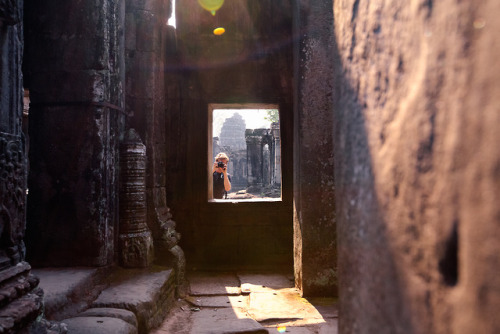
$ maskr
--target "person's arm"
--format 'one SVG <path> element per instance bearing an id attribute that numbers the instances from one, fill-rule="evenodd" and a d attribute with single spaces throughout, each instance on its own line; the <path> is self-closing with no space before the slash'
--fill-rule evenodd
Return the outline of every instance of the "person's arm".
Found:
<path id="1" fill-rule="evenodd" d="M 224 187 L 225 191 L 229 192 L 231 189 L 231 183 L 227 174 L 227 167 L 223 169 L 224 179 Z"/>

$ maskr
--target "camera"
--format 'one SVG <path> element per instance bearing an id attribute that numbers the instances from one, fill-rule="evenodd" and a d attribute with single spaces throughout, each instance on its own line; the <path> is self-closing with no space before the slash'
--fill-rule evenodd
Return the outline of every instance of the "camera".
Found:
<path id="1" fill-rule="evenodd" d="M 225 166 L 224 162 L 218 162 L 217 165 L 218 168 L 224 168 Z"/>

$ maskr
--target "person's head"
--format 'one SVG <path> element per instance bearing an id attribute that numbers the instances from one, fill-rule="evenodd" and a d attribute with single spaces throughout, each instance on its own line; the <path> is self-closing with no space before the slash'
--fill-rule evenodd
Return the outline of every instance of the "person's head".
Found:
<path id="1" fill-rule="evenodd" d="M 220 152 L 222 153 L 217 154 L 217 155 L 215 158 L 215 162 L 218 163 L 223 163 L 224 165 L 224 167 L 222 167 L 216 166 L 216 171 L 220 173 L 222 173 L 227 167 L 228 162 L 229 160 L 228 156 L 224 153 Z"/>
<path id="2" fill-rule="evenodd" d="M 229 160 L 228 156 L 224 153 L 221 152 L 220 154 L 219 152 L 215 158 L 215 161 L 218 162 L 225 162 L 223 163 L 227 164 Z"/>

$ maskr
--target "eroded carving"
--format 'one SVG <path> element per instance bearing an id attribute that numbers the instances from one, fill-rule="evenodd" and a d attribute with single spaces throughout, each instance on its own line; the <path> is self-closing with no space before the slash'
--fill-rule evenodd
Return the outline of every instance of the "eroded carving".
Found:
<path id="1" fill-rule="evenodd" d="M 120 234 L 119 238 L 120 240 L 120 246 L 122 251 L 121 258 L 123 267 L 146 267 L 150 265 L 153 259 L 154 250 L 153 247 L 153 241 L 150 230 L 138 233 Z"/>
<path id="2" fill-rule="evenodd" d="M 172 220 L 172 215 L 169 208 L 167 207 L 166 202 L 165 194 L 163 189 L 158 189 L 155 193 L 155 202 L 156 224 L 159 228 L 158 247 L 163 250 L 168 250 L 173 255 L 175 260 L 174 262 L 176 277 L 176 295 L 179 297 L 184 297 L 186 293 L 185 280 L 185 272 L 186 262 L 184 253 L 178 243 L 182 235 L 175 230 L 176 224 L 174 220 Z"/>
<path id="3" fill-rule="evenodd" d="M 120 234 L 121 264 L 126 267 L 146 267 L 150 265 L 153 259 L 154 252 L 152 235 L 147 225 L 146 216 L 146 148 L 135 131 L 131 128 L 125 137 L 123 142 L 120 146 L 120 192 L 119 196 L 120 204 Z"/>
<path id="4" fill-rule="evenodd" d="M 0 269 L 10 265 L 15 265 L 24 259 L 25 255 L 25 247 L 23 241 L 25 226 L 26 194 L 26 168 L 27 164 L 23 148 L 23 143 L 21 137 L 0 133 Z"/>

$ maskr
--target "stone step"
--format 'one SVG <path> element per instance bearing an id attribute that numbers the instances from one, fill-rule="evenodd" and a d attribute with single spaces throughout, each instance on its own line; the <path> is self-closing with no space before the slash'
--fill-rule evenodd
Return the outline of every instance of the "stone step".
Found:
<path id="1" fill-rule="evenodd" d="M 175 276 L 173 270 L 158 266 L 153 266 L 143 269 L 132 269 L 116 268 L 108 278 L 109 285 L 92 304 L 92 308 L 111 308 L 122 309 L 131 311 L 136 315 L 138 326 L 138 334 L 148 333 L 151 329 L 160 325 L 164 319 L 175 299 Z"/>
<path id="2" fill-rule="evenodd" d="M 68 267 L 62 268 L 42 268 L 32 269 L 32 273 L 40 279 L 39 287 L 43 288 L 44 294 L 44 305 L 45 309 L 44 314 L 47 319 L 52 320 L 61 320 L 71 316 L 87 308 L 90 304 L 106 286 L 104 277 L 110 272 L 108 268 Z"/>
<path id="3" fill-rule="evenodd" d="M 118 267 L 108 268 L 105 272 L 101 269 L 77 268 L 52 268 L 38 269 L 33 271 L 40 279 L 40 285 L 45 293 L 45 303 L 51 317 L 47 319 L 61 321 L 67 324 L 69 333 L 90 333 L 84 331 L 89 329 L 93 333 L 114 333 L 118 334 L 147 333 L 153 328 L 161 324 L 175 299 L 175 276 L 172 269 L 161 266 L 152 266 L 148 268 L 128 269 Z"/>

